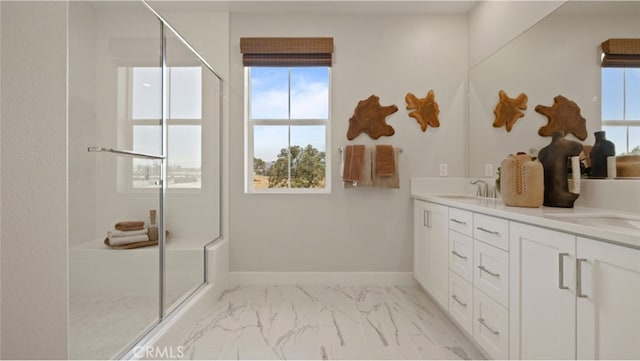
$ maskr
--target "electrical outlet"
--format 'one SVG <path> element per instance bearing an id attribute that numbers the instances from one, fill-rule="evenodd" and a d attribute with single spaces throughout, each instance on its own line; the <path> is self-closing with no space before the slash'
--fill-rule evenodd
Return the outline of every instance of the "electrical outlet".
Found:
<path id="1" fill-rule="evenodd" d="M 448 167 L 446 163 L 441 163 L 443 164 L 440 164 L 439 172 L 440 176 L 445 177 L 448 175 Z"/>
<path id="2" fill-rule="evenodd" d="M 485 170 L 484 175 L 487 177 L 492 177 L 493 175 L 493 164 L 490 163 L 486 163 L 485 166 Z"/>

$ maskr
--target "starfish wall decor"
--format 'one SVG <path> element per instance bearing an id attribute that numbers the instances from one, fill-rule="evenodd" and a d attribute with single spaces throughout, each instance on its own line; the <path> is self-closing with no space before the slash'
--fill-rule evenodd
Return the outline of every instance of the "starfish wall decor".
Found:
<path id="1" fill-rule="evenodd" d="M 492 126 L 498 128 L 504 126 L 506 127 L 507 132 L 510 132 L 513 126 L 519 118 L 523 117 L 524 113 L 521 111 L 527 109 L 527 104 L 528 98 L 526 94 L 522 93 L 515 98 L 510 98 L 505 91 L 501 90 L 499 92 L 499 101 L 494 110 L 495 119 Z"/>
<path id="2" fill-rule="evenodd" d="M 409 113 L 409 116 L 415 118 L 420 125 L 423 132 L 427 131 L 427 126 L 439 127 L 440 123 L 438 117 L 439 111 L 439 107 L 435 99 L 434 91 L 429 89 L 426 98 L 418 99 L 414 94 L 408 93 L 405 98 L 407 104 L 406 109 L 408 110 L 415 109 Z"/>
<path id="3" fill-rule="evenodd" d="M 540 105 L 535 106 L 535 111 L 547 117 L 549 122 L 544 126 L 539 129 L 538 134 L 542 136 L 552 136 L 555 131 L 563 131 L 567 134 L 570 133 L 574 135 L 579 139 L 584 141 L 587 137 L 586 119 L 581 116 L 580 109 L 577 104 L 561 95 L 554 97 L 554 102 L 552 107 Z"/>
<path id="4" fill-rule="evenodd" d="M 369 135 L 372 139 L 377 139 L 381 136 L 390 136 L 395 133 L 394 128 L 387 124 L 385 118 L 399 110 L 396 105 L 385 106 L 381 106 L 378 96 L 372 95 L 369 98 L 359 101 L 353 115 L 349 120 L 349 126 L 346 139 L 351 140 L 363 132 Z"/>

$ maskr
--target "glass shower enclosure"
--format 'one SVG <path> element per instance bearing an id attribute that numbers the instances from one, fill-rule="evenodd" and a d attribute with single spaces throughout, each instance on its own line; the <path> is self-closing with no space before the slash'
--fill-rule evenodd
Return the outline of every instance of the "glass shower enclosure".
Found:
<path id="1" fill-rule="evenodd" d="M 120 357 L 205 283 L 205 246 L 221 236 L 221 98 L 222 80 L 173 28 L 142 1 L 102 2 L 69 2 L 69 110 L 68 127 L 69 187 L 69 357 L 73 359 L 107 359 Z M 128 230 L 117 225 L 137 225 L 144 223 L 142 229 Z"/>

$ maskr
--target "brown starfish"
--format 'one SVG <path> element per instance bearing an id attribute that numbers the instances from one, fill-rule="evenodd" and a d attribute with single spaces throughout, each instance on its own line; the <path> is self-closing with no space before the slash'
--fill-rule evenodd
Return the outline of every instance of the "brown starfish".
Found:
<path id="1" fill-rule="evenodd" d="M 359 101 L 353 115 L 349 120 L 349 128 L 347 134 L 347 139 L 352 140 L 363 132 L 369 135 L 372 139 L 377 139 L 381 136 L 390 136 L 395 133 L 394 128 L 386 123 L 385 118 L 389 115 L 395 113 L 398 109 L 397 105 L 381 106 L 379 100 L 379 96 L 371 95 L 369 98 Z"/>
<path id="2" fill-rule="evenodd" d="M 524 116 L 524 113 L 520 110 L 526 110 L 528 98 L 526 94 L 522 93 L 515 98 L 509 98 L 505 91 L 499 90 L 499 97 L 500 99 L 494 110 L 495 119 L 492 126 L 497 128 L 506 125 L 507 132 L 510 132 L 513 126 L 518 119 Z"/>
<path id="3" fill-rule="evenodd" d="M 585 140 L 587 137 L 586 120 L 580 115 L 580 109 L 576 103 L 558 94 L 554 99 L 554 103 L 551 107 L 539 105 L 535 106 L 535 111 L 546 116 L 549 120 L 548 124 L 539 129 L 538 134 L 542 136 L 552 136 L 555 131 L 564 131 L 566 134 L 571 133 L 581 140 Z"/>
<path id="4" fill-rule="evenodd" d="M 440 125 L 438 117 L 439 111 L 439 107 L 435 99 L 434 90 L 429 90 L 426 97 L 427 98 L 419 99 L 411 93 L 408 93 L 405 98 L 407 105 L 406 109 L 416 109 L 409 113 L 409 116 L 415 118 L 421 126 L 422 131 L 425 132 L 428 125 L 435 127 L 439 127 Z"/>

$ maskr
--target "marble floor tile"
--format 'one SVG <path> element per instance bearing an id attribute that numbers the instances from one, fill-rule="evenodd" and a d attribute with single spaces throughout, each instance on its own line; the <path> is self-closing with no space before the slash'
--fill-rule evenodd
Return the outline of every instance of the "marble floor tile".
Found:
<path id="1" fill-rule="evenodd" d="M 354 294 L 356 302 L 382 302 L 387 301 L 387 294 L 386 290 L 384 286 L 370 285 L 364 286 L 352 286 L 351 289 Z"/>
<path id="2" fill-rule="evenodd" d="M 344 286 L 338 285 L 332 286 L 319 286 L 318 290 L 320 302 L 355 302 L 355 296 L 351 287 Z"/>
<path id="3" fill-rule="evenodd" d="M 312 360 L 455 359 L 481 359 L 482 355 L 424 291 L 419 286 L 383 286 L 379 285 L 357 286 L 331 285 L 274 285 L 270 286 L 241 286 L 231 287 L 223 293 L 216 304 L 197 321 L 181 340 L 186 359 L 289 359 Z"/>

